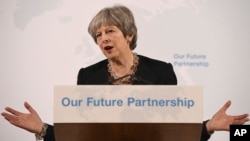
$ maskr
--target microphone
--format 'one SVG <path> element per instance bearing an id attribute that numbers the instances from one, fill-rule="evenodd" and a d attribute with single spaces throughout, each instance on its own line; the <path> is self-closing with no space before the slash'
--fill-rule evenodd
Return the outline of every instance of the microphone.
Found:
<path id="1" fill-rule="evenodd" d="M 151 83 L 151 82 L 144 79 L 135 75 L 131 75 L 131 77 L 133 81 L 142 82 L 145 84 L 152 85 L 154 83 Z"/>
<path id="2" fill-rule="evenodd" d="M 132 79 L 132 75 L 130 74 L 126 74 L 128 75 L 125 75 L 116 79 L 112 79 L 114 80 L 108 82 L 108 84 L 112 84 L 118 81 L 127 77 L 131 77 Z"/>

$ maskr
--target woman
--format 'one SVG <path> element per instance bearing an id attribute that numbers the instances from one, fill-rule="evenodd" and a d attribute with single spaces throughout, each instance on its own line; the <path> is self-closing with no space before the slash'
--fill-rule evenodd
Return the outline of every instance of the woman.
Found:
<path id="1" fill-rule="evenodd" d="M 132 12 L 126 7 L 117 5 L 115 6 L 102 9 L 92 20 L 89 25 L 88 31 L 107 59 L 85 68 L 80 69 L 77 82 L 78 85 L 86 85 L 90 84 L 101 85 L 109 84 L 122 85 L 126 84 L 127 85 L 152 84 L 159 85 L 177 85 L 177 79 L 171 64 L 145 57 L 132 52 L 135 48 L 137 44 L 137 29 Z M 55 141 L 54 135 L 53 126 L 43 123 L 36 111 L 25 101 L 25 106 L 29 113 L 25 114 L 8 107 L 6 109 L 9 113 L 3 111 L 2 116 L 12 124 L 36 134 L 36 137 L 40 139 L 44 137 L 44 141 Z M 223 130 L 228 131 L 230 124 L 243 124 L 248 121 L 248 114 L 232 116 L 225 114 L 231 103 L 229 100 L 213 117 L 212 119 L 203 122 L 203 129 L 202 131 L 201 140 L 208 140 L 211 134 L 215 131 Z"/>

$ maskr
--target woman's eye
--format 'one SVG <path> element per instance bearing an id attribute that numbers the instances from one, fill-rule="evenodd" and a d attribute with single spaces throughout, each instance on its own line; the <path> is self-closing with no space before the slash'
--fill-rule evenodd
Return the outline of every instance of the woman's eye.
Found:
<path id="1" fill-rule="evenodd" d="M 111 29 L 106 31 L 108 32 L 106 33 L 113 33 L 115 31 Z"/>
<path id="2" fill-rule="evenodd" d="M 96 38 L 99 38 L 101 35 L 102 34 L 96 34 Z"/>

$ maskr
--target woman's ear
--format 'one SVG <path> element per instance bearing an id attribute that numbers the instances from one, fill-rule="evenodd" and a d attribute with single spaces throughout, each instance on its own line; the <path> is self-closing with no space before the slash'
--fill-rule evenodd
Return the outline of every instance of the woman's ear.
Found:
<path id="1" fill-rule="evenodd" d="M 132 35 L 128 35 L 127 34 L 126 39 L 129 44 L 132 40 L 134 36 Z"/>

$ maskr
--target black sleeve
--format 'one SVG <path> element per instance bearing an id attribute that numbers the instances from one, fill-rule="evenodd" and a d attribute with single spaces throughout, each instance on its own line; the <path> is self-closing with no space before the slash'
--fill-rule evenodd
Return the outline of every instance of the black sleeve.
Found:
<path id="1" fill-rule="evenodd" d="M 164 83 L 168 85 L 177 85 L 177 78 L 172 65 L 171 63 L 167 63 L 166 68 L 165 74 L 163 78 L 164 78 Z"/>
<path id="2" fill-rule="evenodd" d="M 86 82 L 85 83 L 83 78 L 85 78 L 84 75 L 84 68 L 81 68 L 78 73 L 77 80 L 77 85 L 83 84 L 87 83 Z"/>
<path id="3" fill-rule="evenodd" d="M 207 141 L 210 137 L 211 136 L 208 132 L 206 127 L 206 123 L 210 120 L 207 120 L 203 122 L 202 129 L 201 137 L 200 141 Z"/>
<path id="4" fill-rule="evenodd" d="M 46 133 L 44 137 L 44 141 L 55 141 L 54 127 L 52 125 L 48 125 L 48 128 L 46 129 Z"/>

